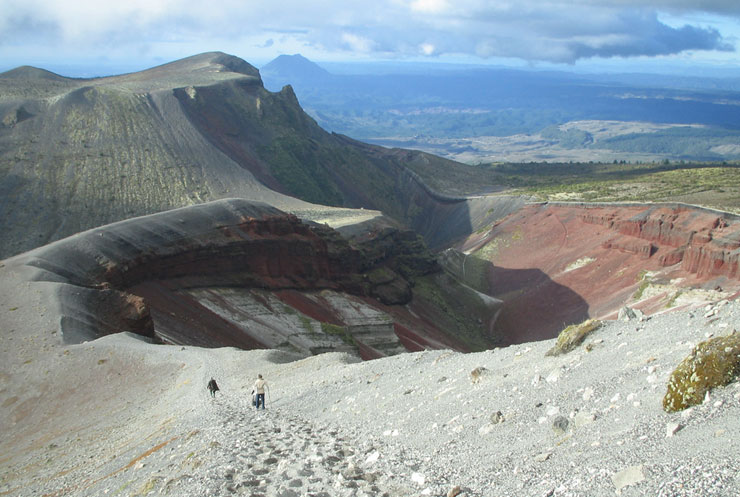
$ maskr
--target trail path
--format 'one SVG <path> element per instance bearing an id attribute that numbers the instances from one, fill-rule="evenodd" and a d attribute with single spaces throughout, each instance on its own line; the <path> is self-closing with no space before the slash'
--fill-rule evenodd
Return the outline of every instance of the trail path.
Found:
<path id="1" fill-rule="evenodd" d="M 142 481 L 131 478 L 126 495 L 145 495 L 151 492 L 172 495 L 248 495 L 253 497 L 346 496 L 381 496 L 408 495 L 390 481 L 388 471 L 378 471 L 377 462 L 372 459 L 373 448 L 370 444 L 360 445 L 344 437 L 339 431 L 301 419 L 280 408 L 254 409 L 247 398 L 218 394 L 204 402 L 201 428 L 183 434 L 170 450 L 163 450 L 142 460 L 133 470 L 147 468 L 148 479 Z M 111 488 L 95 488 L 88 495 L 110 494 Z"/>

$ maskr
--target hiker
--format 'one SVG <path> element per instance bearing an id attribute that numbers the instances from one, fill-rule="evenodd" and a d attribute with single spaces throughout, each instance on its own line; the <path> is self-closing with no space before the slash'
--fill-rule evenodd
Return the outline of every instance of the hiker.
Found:
<path id="1" fill-rule="evenodd" d="M 216 379 L 211 378 L 207 385 L 207 389 L 208 389 L 212 397 L 215 397 L 215 393 L 220 390 L 215 380 Z"/>
<path id="2" fill-rule="evenodd" d="M 252 392 L 255 397 L 254 402 L 255 408 L 259 409 L 261 404 L 263 411 L 265 408 L 265 388 L 269 389 L 267 382 L 263 378 L 261 374 L 258 374 L 258 377 L 253 386 L 253 390 Z"/>

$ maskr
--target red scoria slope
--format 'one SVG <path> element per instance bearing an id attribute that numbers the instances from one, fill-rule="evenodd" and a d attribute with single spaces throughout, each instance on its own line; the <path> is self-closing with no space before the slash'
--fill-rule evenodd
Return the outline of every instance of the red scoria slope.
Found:
<path id="1" fill-rule="evenodd" d="M 740 286 L 740 219 L 732 214 L 680 204 L 643 205 L 631 204 L 563 204 L 547 203 L 528 205 L 497 223 L 488 232 L 471 235 L 459 248 L 467 254 L 485 259 L 492 263 L 488 276 L 490 295 L 504 300 L 505 304 L 492 332 L 492 338 L 503 344 L 554 337 L 564 326 L 590 317 L 615 318 L 619 309 L 626 305 L 640 309 L 649 314 L 717 299 L 737 297 Z"/>

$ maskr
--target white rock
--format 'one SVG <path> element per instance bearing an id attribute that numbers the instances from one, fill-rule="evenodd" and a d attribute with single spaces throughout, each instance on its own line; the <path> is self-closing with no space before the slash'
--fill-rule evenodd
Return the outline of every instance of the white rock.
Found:
<path id="1" fill-rule="evenodd" d="M 546 381 L 549 383 L 553 383 L 557 382 L 560 377 L 561 373 L 559 369 L 556 369 L 549 373 L 547 377 L 546 376 Z"/>
<path id="2" fill-rule="evenodd" d="M 595 416 L 592 414 L 578 412 L 575 417 L 575 422 L 576 428 L 582 427 L 592 423 L 595 421 Z"/>
<path id="3" fill-rule="evenodd" d="M 367 457 L 365 463 L 369 465 L 371 465 L 378 461 L 380 454 L 378 451 L 374 451 Z"/>
<path id="4" fill-rule="evenodd" d="M 619 492 L 625 487 L 644 481 L 645 479 L 643 472 L 643 465 L 633 466 L 624 469 L 611 476 L 612 481 L 616 488 L 617 492 Z"/>
<path id="5" fill-rule="evenodd" d="M 411 478 L 412 481 L 422 487 L 425 483 L 425 476 L 421 473 L 416 472 L 412 473 Z"/>
<path id="6" fill-rule="evenodd" d="M 683 426 L 678 423 L 674 422 L 671 422 L 667 424 L 666 429 L 666 437 L 670 437 L 674 436 L 677 432 L 683 428 Z"/>
<path id="7" fill-rule="evenodd" d="M 620 400 L 620 393 L 616 393 L 610 400 L 611 403 L 614 403 Z"/>
<path id="8" fill-rule="evenodd" d="M 543 462 L 547 460 L 551 457 L 552 453 L 548 452 L 544 453 L 542 453 L 535 456 L 534 457 L 535 461 L 539 462 Z"/>
<path id="9" fill-rule="evenodd" d="M 546 411 L 547 416 L 551 416 L 559 414 L 560 410 L 561 409 L 557 406 L 549 406 Z"/>
<path id="10" fill-rule="evenodd" d="M 586 387 L 585 389 L 582 397 L 584 401 L 588 401 L 589 400 L 593 397 L 594 393 L 594 389 L 590 387 Z"/>

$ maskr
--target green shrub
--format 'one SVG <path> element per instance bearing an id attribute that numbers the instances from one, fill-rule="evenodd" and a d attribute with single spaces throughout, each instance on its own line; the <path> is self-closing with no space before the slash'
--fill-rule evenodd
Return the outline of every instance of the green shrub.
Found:
<path id="1" fill-rule="evenodd" d="M 729 383 L 740 374 L 740 334 L 736 333 L 728 336 L 712 338 L 697 345 L 692 351 L 690 355 L 683 360 L 673 372 L 668 382 L 667 391 L 663 399 L 663 409 L 668 412 L 674 412 L 702 403 L 707 392 L 716 387 L 725 385 Z"/>
<path id="2" fill-rule="evenodd" d="M 600 327 L 602 323 L 598 320 L 594 319 L 589 319 L 581 323 L 566 327 L 559 335 L 555 345 L 544 355 L 549 356 L 555 356 L 567 353 L 575 349 L 586 337 L 586 336 Z"/>

